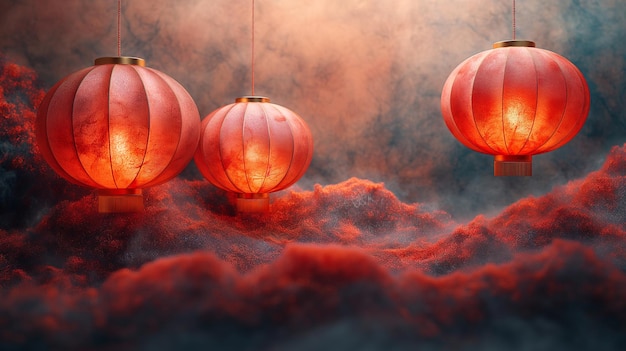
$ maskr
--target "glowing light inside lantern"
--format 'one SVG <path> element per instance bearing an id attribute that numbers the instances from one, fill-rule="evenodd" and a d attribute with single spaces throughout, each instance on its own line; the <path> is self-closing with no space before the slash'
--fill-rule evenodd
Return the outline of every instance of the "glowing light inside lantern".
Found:
<path id="1" fill-rule="evenodd" d="M 462 143 L 473 150 L 494 155 L 494 175 L 532 175 L 532 155 L 551 151 L 563 145 L 573 138 L 583 126 L 589 110 L 589 92 L 585 79 L 577 68 L 565 58 L 555 53 L 534 47 L 534 43 L 529 41 L 508 41 L 495 43 L 493 49 L 472 56 L 455 68 L 444 85 L 441 100 L 441 108 L 444 120 L 453 135 Z"/>
<path id="2" fill-rule="evenodd" d="M 238 194 L 237 203 L 238 210 L 242 212 L 253 211 L 266 211 L 269 207 L 269 193 L 284 189 L 292 185 L 303 175 L 311 161 L 313 149 L 312 137 L 307 125 L 298 115 L 286 108 L 269 102 L 268 98 L 251 96 L 237 99 L 235 103 L 220 108 L 212 112 L 202 123 L 202 133 L 199 146 L 195 156 L 195 161 L 199 169 L 206 179 L 219 188 Z"/>
<path id="3" fill-rule="evenodd" d="M 36 128 L 37 141 L 45 159 L 56 172 L 71 182 L 98 189 L 99 199 L 100 212 L 138 211 L 143 208 L 141 188 L 160 184 L 177 175 L 190 161 L 197 147 L 200 131 L 200 117 L 193 99 L 179 83 L 161 72 L 145 67 L 143 59 L 124 57 L 97 58 L 95 66 L 86 68 L 63 79 L 50 90 L 39 107 Z"/>

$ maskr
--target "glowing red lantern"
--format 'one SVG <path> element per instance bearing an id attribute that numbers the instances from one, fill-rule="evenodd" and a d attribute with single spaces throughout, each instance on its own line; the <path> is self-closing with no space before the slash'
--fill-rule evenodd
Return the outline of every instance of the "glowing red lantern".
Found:
<path id="1" fill-rule="evenodd" d="M 142 188 L 163 183 L 180 173 L 193 157 L 199 138 L 200 116 L 194 101 L 185 89 L 172 78 L 159 71 L 145 67 L 145 61 L 139 58 L 125 57 L 106 57 L 95 60 L 95 65 L 76 72 L 59 81 L 47 94 L 39 107 L 36 128 L 37 142 L 44 158 L 58 174 L 73 183 L 98 189 L 100 212 L 122 212 L 143 210 Z"/>
<path id="2" fill-rule="evenodd" d="M 588 86 L 581 72 L 567 59 L 551 51 L 535 48 L 534 42 L 514 40 L 495 43 L 492 50 L 483 51 L 467 59 L 453 70 L 444 85 L 441 100 L 441 108 L 445 123 L 455 137 L 466 146 L 476 151 L 494 155 L 494 175 L 532 175 L 532 155 L 551 151 L 565 144 L 577 134 L 586 120 L 590 105 Z"/>
<path id="3" fill-rule="evenodd" d="M 249 96 L 236 99 L 235 103 L 219 108 L 207 116 L 202 122 L 202 131 L 198 148 L 194 160 L 204 177 L 214 185 L 224 190 L 237 193 L 237 209 L 242 212 L 260 212 L 269 210 L 269 193 L 287 188 L 300 179 L 306 171 L 312 159 L 313 143 L 309 128 L 299 116 L 287 108 L 271 103 L 267 97 Z"/>

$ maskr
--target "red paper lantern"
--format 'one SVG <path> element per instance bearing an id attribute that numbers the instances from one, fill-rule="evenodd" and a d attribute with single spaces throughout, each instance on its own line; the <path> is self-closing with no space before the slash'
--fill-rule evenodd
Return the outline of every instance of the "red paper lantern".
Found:
<path id="1" fill-rule="evenodd" d="M 567 59 L 551 51 L 536 48 L 533 41 L 502 41 L 494 44 L 492 50 L 483 51 L 469 58 L 454 69 L 444 84 L 441 100 L 441 108 L 445 123 L 455 137 L 466 146 L 476 151 L 494 155 L 494 175 L 532 175 L 532 155 L 548 152 L 562 146 L 574 137 L 582 127 L 589 111 L 590 101 L 588 86 L 581 72 Z"/>
<path id="2" fill-rule="evenodd" d="M 312 159 L 313 143 L 309 128 L 299 116 L 287 108 L 271 103 L 268 98 L 255 96 L 237 98 L 235 103 L 220 108 L 214 111 L 203 120 L 199 145 L 194 160 L 204 177 L 214 185 L 226 191 L 237 193 L 237 209 L 242 212 L 259 212 L 269 210 L 269 193 L 287 188 L 300 179 L 306 171 Z"/>
<path id="3" fill-rule="evenodd" d="M 97 59 L 94 66 L 83 69 L 68 76 L 60 81 L 47 93 L 38 110 L 36 129 L 37 142 L 44 158 L 58 174 L 73 183 L 98 189 L 100 212 L 119 212 L 138 211 L 143 209 L 142 188 L 160 184 L 176 176 L 189 162 L 193 156 L 199 139 L 200 116 L 192 98 L 178 82 L 161 72 L 146 67 L 143 59 L 127 57 L 107 57 Z"/>

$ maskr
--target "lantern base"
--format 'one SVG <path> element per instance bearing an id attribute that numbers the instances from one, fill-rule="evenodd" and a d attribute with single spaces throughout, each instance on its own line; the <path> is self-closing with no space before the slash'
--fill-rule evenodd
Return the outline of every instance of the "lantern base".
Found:
<path id="1" fill-rule="evenodd" d="M 496 155 L 494 158 L 494 176 L 532 176 L 532 155 Z"/>
<path id="2" fill-rule="evenodd" d="M 237 194 L 236 205 L 238 212 L 254 213 L 255 212 L 269 212 L 269 194 L 266 193 L 262 194 Z"/>
<path id="3" fill-rule="evenodd" d="M 144 210 L 143 196 L 141 189 L 121 189 L 117 190 L 109 189 L 98 190 L 98 213 L 113 213 L 136 212 L 140 212 Z"/>

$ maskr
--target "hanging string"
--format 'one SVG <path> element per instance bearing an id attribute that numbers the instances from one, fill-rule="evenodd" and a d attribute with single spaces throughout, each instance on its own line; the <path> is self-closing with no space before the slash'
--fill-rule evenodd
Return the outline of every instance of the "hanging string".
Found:
<path id="1" fill-rule="evenodd" d="M 255 52 L 255 2 L 256 1 L 252 0 L 252 22 L 251 27 L 252 31 L 251 38 L 251 95 L 253 96 L 255 95 L 254 84 L 255 86 L 254 74 Z"/>
<path id="2" fill-rule="evenodd" d="M 517 1 L 513 0 L 512 20 L 512 32 L 513 40 L 517 39 L 516 38 L 516 2 Z"/>
<path id="3" fill-rule="evenodd" d="M 121 57 L 121 0 L 118 0 L 118 4 L 117 23 L 117 55 Z"/>

